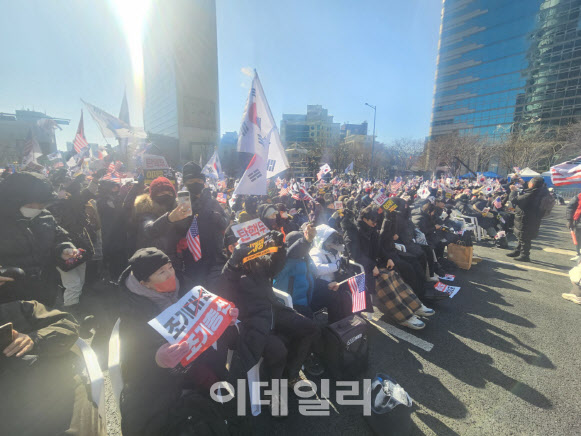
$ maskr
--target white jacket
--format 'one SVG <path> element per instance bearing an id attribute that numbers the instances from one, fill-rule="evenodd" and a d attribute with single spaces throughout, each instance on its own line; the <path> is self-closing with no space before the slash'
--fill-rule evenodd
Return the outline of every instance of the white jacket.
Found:
<path id="1" fill-rule="evenodd" d="M 316 277 L 329 282 L 334 281 L 335 272 L 339 271 L 340 259 L 340 253 L 334 254 L 325 250 L 322 247 L 324 243 L 336 230 L 327 225 L 323 224 L 316 227 L 317 235 L 314 241 L 314 245 L 309 254 L 316 268 Z"/>

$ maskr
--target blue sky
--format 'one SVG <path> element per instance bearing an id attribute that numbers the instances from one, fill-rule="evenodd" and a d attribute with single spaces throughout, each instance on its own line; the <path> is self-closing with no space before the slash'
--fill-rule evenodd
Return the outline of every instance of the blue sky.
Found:
<path id="1" fill-rule="evenodd" d="M 339 0 L 297 0 L 288 2 L 260 0 L 217 0 L 217 13 L 221 132 L 238 129 L 251 78 L 243 73 L 244 69 L 257 69 L 277 123 L 283 113 L 306 113 L 306 104 L 322 104 L 338 122 L 372 122 L 373 111 L 363 103 L 377 105 L 377 136 L 382 142 L 401 137 L 421 138 L 427 135 L 431 109 L 441 5 L 438 0 L 365 0 L 354 2 Z M 28 108 L 43 111 L 50 115 L 71 119 L 71 125 L 56 134 L 60 147 L 74 138 L 80 112 L 82 98 L 114 114 L 118 114 L 124 89 L 127 88 L 132 123 L 142 124 L 141 107 L 131 85 L 132 75 L 127 46 L 119 24 L 109 5 L 115 1 L 28 0 L 3 3 L 0 18 L 0 32 L 3 42 L 3 65 L 0 71 L 0 112 L 12 112 L 17 109 Z M 105 143 L 94 123 L 86 112 L 85 128 L 88 142 Z"/>

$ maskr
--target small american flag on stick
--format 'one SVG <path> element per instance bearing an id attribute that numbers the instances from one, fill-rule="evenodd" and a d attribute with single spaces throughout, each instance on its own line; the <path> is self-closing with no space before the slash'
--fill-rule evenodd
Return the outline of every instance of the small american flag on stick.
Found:
<path id="1" fill-rule="evenodd" d="M 359 312 L 365 310 L 366 306 L 366 298 L 365 273 L 361 273 L 347 280 L 352 299 L 352 312 L 354 313 Z"/>
<path id="2" fill-rule="evenodd" d="M 198 225 L 196 216 L 194 216 L 190 227 L 186 236 L 187 244 L 195 262 L 199 261 L 202 257 L 200 241 Z"/>

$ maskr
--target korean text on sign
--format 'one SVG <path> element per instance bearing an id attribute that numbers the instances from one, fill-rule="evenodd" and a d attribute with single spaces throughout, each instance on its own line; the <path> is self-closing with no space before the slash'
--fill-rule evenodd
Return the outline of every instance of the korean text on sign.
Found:
<path id="1" fill-rule="evenodd" d="M 379 206 L 383 206 L 383 205 L 388 199 L 388 197 L 384 194 L 382 193 L 373 198 L 373 201 Z"/>
<path id="2" fill-rule="evenodd" d="M 230 308 L 235 307 L 231 302 L 213 294 L 199 285 L 188 292 L 176 303 L 169 307 L 148 323 L 171 344 L 188 342 L 190 353 L 180 361 L 184 367 L 192 362 L 208 348 L 214 344 L 231 322 L 232 318 L 228 313 Z"/>
<path id="3" fill-rule="evenodd" d="M 263 222 L 258 218 L 244 223 L 232 226 L 233 233 L 239 238 L 239 243 L 247 243 L 253 241 L 262 237 L 267 234 L 269 230 Z"/>

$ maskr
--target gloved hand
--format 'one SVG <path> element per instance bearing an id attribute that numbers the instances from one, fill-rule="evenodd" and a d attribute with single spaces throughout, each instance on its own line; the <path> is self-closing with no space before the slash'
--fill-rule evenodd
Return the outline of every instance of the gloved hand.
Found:
<path id="1" fill-rule="evenodd" d="M 228 314 L 228 315 L 232 317 L 232 319 L 230 325 L 231 326 L 235 325 L 239 315 L 239 309 L 237 308 L 230 308 Z"/>
<path id="2" fill-rule="evenodd" d="M 239 244 L 234 250 L 229 260 L 228 261 L 228 265 L 233 268 L 237 268 L 242 264 L 242 260 L 246 257 L 251 250 L 251 247 L 247 244 Z"/>
<path id="3" fill-rule="evenodd" d="M 574 228 L 574 222 L 575 221 L 571 220 L 567 222 L 567 228 L 571 230 L 575 229 Z"/>
<path id="4" fill-rule="evenodd" d="M 174 368 L 189 352 L 189 348 L 187 342 L 183 342 L 179 344 L 171 344 L 167 343 L 161 346 L 157 351 L 155 356 L 155 360 L 158 366 L 164 368 Z"/>

